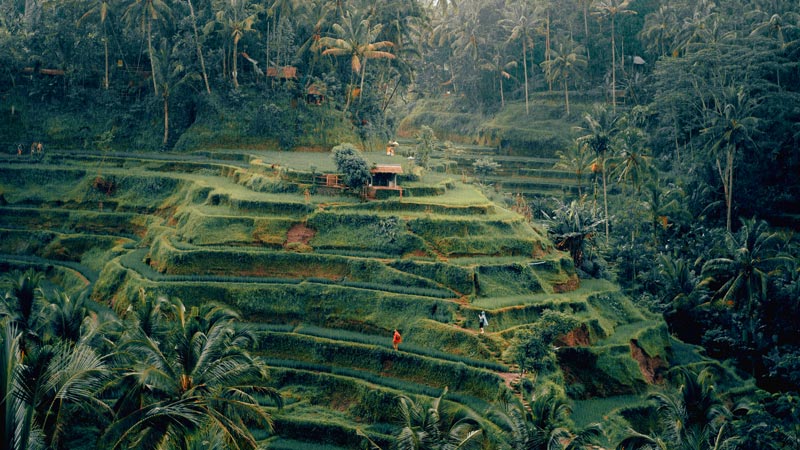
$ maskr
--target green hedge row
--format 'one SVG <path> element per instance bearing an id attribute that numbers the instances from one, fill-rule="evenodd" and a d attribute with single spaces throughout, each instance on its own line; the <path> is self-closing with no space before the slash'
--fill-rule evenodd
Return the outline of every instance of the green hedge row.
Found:
<path id="1" fill-rule="evenodd" d="M 437 262 L 425 262 L 409 260 L 397 260 L 388 264 L 395 269 L 429 279 L 441 284 L 463 295 L 472 295 L 475 291 L 475 277 L 473 269 Z"/>
<path id="2" fill-rule="evenodd" d="M 374 260 L 313 253 L 301 253 L 277 251 L 252 250 L 242 248 L 218 249 L 196 248 L 192 250 L 184 250 L 176 248 L 165 237 L 154 242 L 150 257 L 157 269 L 171 275 L 193 274 L 198 275 L 239 274 L 273 278 L 296 278 L 329 283 L 334 281 L 345 286 L 368 289 L 384 290 L 412 295 L 432 296 L 440 298 L 451 298 L 456 294 L 443 288 L 436 282 L 419 276 L 394 269 L 379 261 Z M 381 280 L 377 284 L 374 280 Z"/>
<path id="3" fill-rule="evenodd" d="M 141 222 L 145 219 L 138 214 L 96 211 L 97 203 L 92 203 L 93 210 L 87 210 L 24 208 L 10 208 L 0 207 L 0 222 L 3 226 L 30 230 L 42 228 L 55 231 L 100 234 L 110 234 L 129 237 L 145 232 Z"/>
<path id="4" fill-rule="evenodd" d="M 14 196 L 9 196 L 9 192 L 16 191 L 23 195 L 26 191 L 50 185 L 57 186 L 69 186 L 77 183 L 86 176 L 86 171 L 82 169 L 61 169 L 56 166 L 46 165 L 41 165 L 37 167 L 16 167 L 6 170 L 0 170 L 0 186 L 10 202 Z"/>
<path id="5" fill-rule="evenodd" d="M 514 263 L 516 264 L 496 265 L 491 266 L 485 265 L 476 267 L 476 295 L 483 297 L 498 297 L 518 295 L 529 293 L 537 293 L 544 292 L 545 288 L 533 270 L 526 264 Z M 551 293 L 553 291 L 548 285 L 548 289 Z"/>
<path id="6" fill-rule="evenodd" d="M 384 292 L 309 283 L 290 284 L 238 283 L 194 281 L 190 283 L 178 281 L 147 280 L 130 271 L 125 271 L 123 282 L 109 283 L 117 288 L 107 293 L 114 294 L 122 303 L 137 298 L 140 286 L 153 294 L 182 299 L 189 306 L 198 306 L 211 300 L 237 308 L 248 321 L 270 323 L 309 323 L 332 328 L 389 329 L 411 318 L 426 318 L 448 322 L 453 320 L 457 304 L 449 301 Z M 106 271 L 100 277 L 102 282 Z"/>
<path id="7" fill-rule="evenodd" d="M 288 216 L 301 217 L 312 212 L 315 207 L 301 202 L 291 202 L 272 200 L 253 200 L 238 198 L 233 198 L 229 194 L 215 191 L 209 193 L 206 203 L 213 206 L 220 205 L 228 206 L 240 212 L 251 212 L 263 214 L 270 214 L 282 216 Z"/>
<path id="8" fill-rule="evenodd" d="M 270 331 L 280 331 L 287 332 L 292 331 L 296 333 L 314 336 L 334 340 L 338 340 L 347 341 L 388 348 L 392 346 L 386 336 L 371 335 L 344 330 L 323 328 L 311 326 L 302 325 L 292 330 L 284 330 L 275 329 Z M 403 344 L 403 351 L 407 352 L 458 363 L 463 363 L 469 366 L 485 369 L 498 372 L 508 372 L 509 368 L 505 365 L 489 361 L 476 359 L 442 351 L 428 346 L 417 345 L 407 342 Z"/>
<path id="9" fill-rule="evenodd" d="M 487 256 L 516 256 L 531 257 L 543 251 L 542 249 L 547 244 L 527 238 L 502 237 L 490 238 L 462 237 L 452 236 L 439 239 L 434 242 L 438 250 L 448 256 L 486 255 Z"/>
<path id="10" fill-rule="evenodd" d="M 438 215 L 453 216 L 485 216 L 496 212 L 495 206 L 490 203 L 483 205 L 455 205 L 424 203 L 418 203 L 413 201 L 413 196 L 411 200 L 407 199 L 387 200 L 383 201 L 339 206 L 336 210 L 347 211 L 373 211 L 390 212 L 423 213 Z"/>
<path id="11" fill-rule="evenodd" d="M 268 357 L 301 361 L 334 366 L 338 368 L 349 370 L 367 371 L 382 378 L 396 378 L 438 388 L 449 386 L 451 390 L 489 400 L 495 398 L 502 380 L 493 372 L 468 366 L 466 364 L 440 360 L 429 357 L 394 351 L 386 348 L 354 343 L 335 342 L 327 339 L 295 334 L 266 332 L 259 334 L 258 351 Z"/>
<path id="12" fill-rule="evenodd" d="M 530 239 L 531 235 L 530 230 L 525 228 L 525 224 L 521 220 L 472 220 L 465 218 L 454 219 L 439 217 L 422 217 L 409 220 L 406 226 L 414 233 L 432 241 L 443 238 L 455 236 L 467 238 L 471 236 L 479 237 L 492 236 L 524 236 Z"/>

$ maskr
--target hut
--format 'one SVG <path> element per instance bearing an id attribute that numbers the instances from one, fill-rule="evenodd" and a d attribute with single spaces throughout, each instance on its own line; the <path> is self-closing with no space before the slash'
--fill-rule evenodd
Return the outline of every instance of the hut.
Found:
<path id="1" fill-rule="evenodd" d="M 397 182 L 397 175 L 403 173 L 402 166 L 398 164 L 380 164 L 375 166 L 370 170 L 371 178 L 367 193 L 369 198 L 377 198 L 379 191 L 397 191 L 400 197 L 402 197 L 402 189 Z"/>

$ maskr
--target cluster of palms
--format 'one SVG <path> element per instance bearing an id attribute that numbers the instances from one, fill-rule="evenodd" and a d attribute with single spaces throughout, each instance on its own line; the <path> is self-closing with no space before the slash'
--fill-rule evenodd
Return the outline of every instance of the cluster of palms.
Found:
<path id="1" fill-rule="evenodd" d="M 257 83 L 273 70 L 280 71 L 283 66 L 299 66 L 303 84 L 307 86 L 330 74 L 338 78 L 355 75 L 360 76 L 359 91 L 364 92 L 366 64 L 369 59 L 401 59 L 396 63 L 382 66 L 380 72 L 381 83 L 397 86 L 410 83 L 410 65 L 402 59 L 420 31 L 417 26 L 425 13 L 420 6 L 382 2 L 319 0 L 312 2 L 277 0 L 264 3 L 250 0 L 189 0 L 178 2 L 158 0 L 77 0 L 69 2 L 52 1 L 38 2 L 0 2 L 0 10 L 10 18 L 0 21 L 2 44 L 9 47 L 0 57 L 10 68 L 26 63 L 31 53 L 50 67 L 69 68 L 64 76 L 81 84 L 90 78 L 102 63 L 102 88 L 124 91 L 141 78 L 151 83 L 153 94 L 163 102 L 164 144 L 169 140 L 170 98 L 180 91 L 182 98 L 203 91 L 207 94 L 239 89 L 243 73 L 248 72 L 248 83 Z M 352 79 L 344 93 L 328 92 L 328 97 L 346 98 L 347 108 L 355 94 Z M 82 54 L 59 51 L 62 47 L 84 45 Z M 385 89 L 380 100 L 384 110 L 392 93 Z M 337 65 L 337 56 L 347 57 L 347 65 Z"/>
<path id="2" fill-rule="evenodd" d="M 118 315 L 81 297 L 73 298 L 57 290 L 49 291 L 40 287 L 41 275 L 30 271 L 24 273 L 12 273 L 5 278 L 6 293 L 0 305 L 0 342 L 2 346 L 2 396 L 0 407 L 3 447 L 10 450 L 46 448 L 257 448 L 251 429 L 271 430 L 271 416 L 263 404 L 281 405 L 280 395 L 273 389 L 266 387 L 267 374 L 265 365 L 246 351 L 254 336 L 235 324 L 236 314 L 216 305 L 187 311 L 181 302 L 143 298 L 140 303 Z"/>

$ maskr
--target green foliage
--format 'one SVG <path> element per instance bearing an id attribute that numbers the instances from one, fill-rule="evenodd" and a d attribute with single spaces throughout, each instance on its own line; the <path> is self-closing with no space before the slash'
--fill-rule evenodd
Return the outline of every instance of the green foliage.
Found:
<path id="1" fill-rule="evenodd" d="M 338 171 L 343 174 L 343 183 L 351 189 L 356 190 L 360 189 L 368 183 L 370 176 L 369 167 L 366 161 L 360 152 L 351 144 L 340 144 L 332 148 L 332 156 Z"/>
<path id="2" fill-rule="evenodd" d="M 436 146 L 437 139 L 433 130 L 428 125 L 423 125 L 420 130 L 417 136 L 418 142 L 415 158 L 416 163 L 422 167 L 428 169 L 431 155 Z"/>
<path id="3" fill-rule="evenodd" d="M 519 366 L 521 370 L 550 371 L 555 370 L 556 356 L 553 346 L 555 339 L 571 331 L 578 326 L 579 322 L 573 317 L 557 312 L 548 310 L 543 313 L 540 319 L 530 326 L 522 328 L 516 332 L 512 351 L 515 361 Z"/>
<path id="4" fill-rule="evenodd" d="M 493 158 L 487 156 L 476 160 L 473 164 L 473 169 L 477 176 L 482 179 L 484 183 L 487 177 L 493 174 L 500 166 L 500 164 L 494 161 Z"/>

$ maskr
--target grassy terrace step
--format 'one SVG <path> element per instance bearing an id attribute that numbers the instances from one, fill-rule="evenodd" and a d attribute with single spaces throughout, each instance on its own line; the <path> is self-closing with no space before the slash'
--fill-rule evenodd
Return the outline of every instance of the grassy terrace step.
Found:
<path id="1" fill-rule="evenodd" d="M 364 371 L 322 364 L 315 364 L 291 360 L 267 359 L 272 380 L 280 387 L 295 385 L 306 386 L 323 386 L 331 391 L 331 397 L 335 396 L 334 392 L 339 393 L 339 397 L 347 395 L 348 391 L 367 389 L 374 394 L 363 396 L 367 401 L 360 412 L 378 422 L 388 422 L 394 418 L 391 406 L 396 406 L 396 396 L 405 394 L 437 398 L 442 392 L 444 387 L 448 387 L 447 400 L 464 405 L 476 411 L 485 411 L 496 398 L 485 399 L 451 391 L 451 386 L 444 385 L 438 386 L 378 375 Z M 498 391 L 506 388 L 498 376 Z M 385 410 L 374 410 L 375 406 L 388 408 Z"/>
<path id="2" fill-rule="evenodd" d="M 339 341 L 373 346 L 388 350 L 392 348 L 390 340 L 384 335 L 369 334 L 339 329 L 323 328 L 311 325 L 283 325 L 249 324 L 247 326 L 258 330 L 262 333 L 266 332 L 281 333 L 290 333 L 328 339 L 334 341 Z M 477 359 L 446 352 L 427 346 L 403 342 L 402 351 L 413 354 L 464 364 L 468 366 L 498 372 L 509 372 L 509 366 L 484 359 Z"/>
<path id="3" fill-rule="evenodd" d="M 128 238 L 110 235 L 95 235 L 86 233 L 70 234 L 44 230 L 0 229 L 0 252 L 9 254 L 38 256 L 47 259 L 69 262 L 82 262 L 99 270 L 106 260 L 119 254 L 120 250 L 116 248 L 122 245 L 132 245 L 134 241 Z"/>
<path id="4" fill-rule="evenodd" d="M 402 343 L 400 351 L 364 344 L 340 341 L 293 333 L 267 332 L 258 332 L 257 353 L 267 358 L 291 361 L 295 364 L 310 364 L 320 368 L 316 371 L 327 371 L 335 369 L 339 372 L 380 384 L 381 379 L 401 380 L 435 388 L 449 386 L 452 392 L 469 395 L 490 401 L 495 398 L 503 381 L 496 372 L 469 366 L 462 362 L 456 362 L 405 352 Z"/>
<path id="5" fill-rule="evenodd" d="M 261 263 L 245 263 L 244 267 L 254 268 L 250 276 L 236 276 L 224 275 L 225 271 L 221 269 L 218 274 L 214 274 L 214 266 L 205 266 L 205 272 L 174 273 L 166 274 L 157 271 L 143 262 L 147 249 L 140 249 L 128 253 L 120 258 L 121 265 L 129 270 L 133 270 L 150 280 L 161 282 L 174 282 L 262 284 L 279 284 L 294 285 L 303 284 L 318 285 L 322 290 L 326 287 L 372 291 L 416 297 L 428 297 L 438 299 L 451 299 L 457 296 L 455 292 L 435 286 L 421 277 L 408 275 L 396 284 L 378 283 L 346 279 L 346 275 L 333 279 L 311 276 L 312 273 L 303 274 L 283 272 L 274 272 L 277 276 L 262 276 L 269 270 L 273 270 L 276 262 L 281 260 L 284 267 L 298 265 L 297 270 L 308 270 L 309 264 L 315 260 L 333 259 L 322 263 L 331 264 L 354 258 L 326 255 L 309 255 L 284 252 L 274 252 Z M 186 252 L 186 257 L 196 257 L 200 260 L 218 259 L 227 252 L 211 252 L 204 250 Z M 250 255 L 254 257 L 265 256 L 263 252 L 256 252 Z M 364 260 L 367 264 L 371 263 L 377 267 L 382 265 L 374 261 Z M 420 285 L 416 286 L 405 284 L 413 280 Z M 403 273 L 396 270 L 396 277 Z M 240 258 L 245 253 L 238 253 Z M 169 267 L 178 267 L 176 264 Z"/>
<path id="6" fill-rule="evenodd" d="M 0 227 L 33 230 L 51 230 L 56 231 L 85 233 L 97 235 L 108 235 L 121 236 L 133 239 L 144 234 L 147 228 L 149 219 L 146 215 L 127 212 L 110 212 L 93 210 L 65 208 L 60 209 L 24 206 L 0 206 Z"/>
<path id="7" fill-rule="evenodd" d="M 30 255 L 20 255 L 0 253 L 0 261 L 16 263 L 21 263 L 25 265 L 46 268 L 49 266 L 60 266 L 72 271 L 87 282 L 87 287 L 97 281 L 99 273 L 81 264 L 71 261 L 65 261 L 49 259 Z"/>

